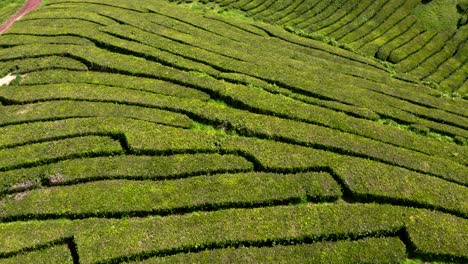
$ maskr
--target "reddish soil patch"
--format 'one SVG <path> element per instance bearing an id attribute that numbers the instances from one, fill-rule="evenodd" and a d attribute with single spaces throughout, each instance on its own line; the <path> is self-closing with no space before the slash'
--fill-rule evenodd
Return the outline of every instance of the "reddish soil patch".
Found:
<path id="1" fill-rule="evenodd" d="M 43 0 L 28 0 L 24 6 L 22 7 L 20 11 L 10 18 L 2 25 L 0 27 L 0 34 L 1 34 L 7 30 L 12 26 L 15 21 L 21 19 L 24 15 L 37 8 L 41 2 Z"/>

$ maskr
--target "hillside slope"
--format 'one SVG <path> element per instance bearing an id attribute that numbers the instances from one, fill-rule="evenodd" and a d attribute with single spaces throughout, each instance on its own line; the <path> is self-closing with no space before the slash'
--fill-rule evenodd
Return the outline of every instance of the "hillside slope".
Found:
<path id="1" fill-rule="evenodd" d="M 12 74 L 18 77 L 11 85 L 0 88 L 0 263 L 111 263 L 132 262 L 153 263 L 218 262 L 261 263 L 399 263 L 409 260 L 468 262 L 468 102 L 460 98 L 440 97 L 440 92 L 421 84 L 395 77 L 386 64 L 374 58 L 303 37 L 272 24 L 199 11 L 165 1 L 143 0 L 48 0 L 42 7 L 26 16 L 0 37 L 0 76 Z"/>
<path id="2" fill-rule="evenodd" d="M 300 32 L 311 37 L 334 42 L 348 49 L 392 63 L 396 71 L 406 78 L 423 81 L 442 91 L 460 94 L 464 95 L 468 93 L 468 63 L 466 54 L 468 54 L 468 0 L 417 0 L 365 1 L 353 0 L 347 1 L 313 0 L 296 1 L 286 0 L 275 1 L 269 0 L 241 0 L 235 1 L 229 0 L 203 1 L 204 2 L 215 2 L 225 9 L 240 9 L 253 18 L 284 26 L 295 32 Z"/>

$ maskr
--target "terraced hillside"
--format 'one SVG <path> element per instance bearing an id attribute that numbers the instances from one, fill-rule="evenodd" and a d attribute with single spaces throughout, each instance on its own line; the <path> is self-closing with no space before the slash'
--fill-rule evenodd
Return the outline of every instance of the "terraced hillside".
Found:
<path id="1" fill-rule="evenodd" d="M 26 16 L 0 37 L 0 76 L 15 75 L 17 80 L 0 89 L 0 263 L 394 263 L 426 261 L 468 262 L 468 102 L 461 98 L 447 98 L 428 86 L 395 77 L 384 62 L 290 32 L 277 25 L 219 14 L 199 11 L 162 0 L 48 0 L 40 8 Z M 460 53 L 466 64 L 467 53 Z"/>
<path id="2" fill-rule="evenodd" d="M 244 11 L 253 18 L 285 26 L 291 31 L 301 33 L 310 37 L 327 40 L 348 49 L 392 63 L 396 72 L 403 78 L 414 81 L 421 80 L 445 92 L 458 93 L 464 95 L 468 93 L 468 63 L 466 54 L 468 53 L 468 0 L 390 0 L 369 1 L 351 0 L 346 1 L 320 0 L 216 0 L 200 2 L 214 2 L 227 9 L 236 8 Z"/>

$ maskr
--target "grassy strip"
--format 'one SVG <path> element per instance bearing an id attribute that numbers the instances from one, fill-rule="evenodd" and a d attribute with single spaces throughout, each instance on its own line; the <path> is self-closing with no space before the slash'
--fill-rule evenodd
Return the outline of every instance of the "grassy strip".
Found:
<path id="1" fill-rule="evenodd" d="M 357 38 L 353 34 L 356 30 L 363 26 L 370 21 L 372 21 L 377 13 L 383 9 L 383 7 L 387 1 L 373 1 L 358 12 L 351 14 L 356 17 L 352 21 L 344 25 L 329 35 L 330 36 L 343 43 L 348 43 L 353 41 Z"/>
<path id="2" fill-rule="evenodd" d="M 193 121 L 183 114 L 152 108 L 100 102 L 61 101 L 51 101 L 31 104 L 4 106 L 0 108 L 0 126 L 10 125 L 16 123 L 29 122 L 37 120 L 46 120 L 67 118 L 76 117 L 122 117 L 143 120 L 166 125 L 188 128 L 192 126 Z M 21 142 L 28 142 L 27 138 L 23 129 L 29 127 L 27 126 L 5 128 L 1 129 L 5 134 L 0 141 L 0 147 L 6 144 L 14 144 L 14 140 L 9 140 L 9 135 L 21 135 L 15 140 L 22 139 Z"/>
<path id="3" fill-rule="evenodd" d="M 156 132 L 134 131 L 128 135 L 129 144 L 133 151 L 149 152 L 153 151 L 160 152 L 170 148 L 182 151 L 192 148 L 207 150 L 217 149 L 218 147 L 232 151 L 243 151 L 250 153 L 258 159 L 264 168 L 272 168 L 284 166 L 295 168 L 305 168 L 325 166 L 338 155 L 308 148 L 284 144 L 255 139 L 238 137 L 227 137 L 219 135 L 213 135 L 196 131 L 172 130 L 165 133 Z M 415 152 L 411 153 L 400 149 L 389 149 L 384 146 L 374 146 L 361 144 L 356 144 L 356 138 L 347 139 L 345 134 L 333 137 L 329 134 L 324 135 L 320 140 L 318 133 L 312 131 L 310 126 L 305 124 L 289 123 L 289 121 L 277 119 L 273 122 L 265 122 L 258 118 L 249 118 L 244 115 L 242 121 L 236 121 L 233 127 L 238 128 L 238 123 L 242 122 L 247 132 L 261 135 L 265 137 L 285 139 L 316 147 L 322 146 L 326 151 L 332 151 L 344 154 L 357 153 L 365 153 L 380 158 L 393 165 L 397 164 L 414 170 L 431 173 L 458 183 L 466 184 L 466 167 L 449 161 L 422 155 Z M 179 140 L 162 144 L 160 143 L 170 141 L 171 137 Z M 280 156 L 276 153 L 285 153 Z M 226 120 L 224 117 L 219 120 Z"/>
<path id="4" fill-rule="evenodd" d="M 250 209 L 236 209 L 160 217 L 109 219 L 90 219 L 74 221 L 61 220 L 20 222 L 0 224 L 0 252 L 4 254 L 39 245 L 74 235 L 81 261 L 86 263 L 110 260 L 120 261 L 135 260 L 142 256 L 153 256 L 208 249 L 221 248 L 238 245 L 264 245 L 267 241 L 283 244 L 318 241 L 326 239 L 339 239 L 364 237 L 370 235 L 386 235 L 393 234 L 407 226 L 410 241 L 414 244 L 416 253 L 424 250 L 424 254 L 442 255 L 449 258 L 466 259 L 465 249 L 467 244 L 464 233 L 459 230 L 465 230 L 466 220 L 448 215 L 420 210 L 385 205 L 367 204 L 324 204 L 314 205 L 309 204 L 296 206 L 284 206 Z M 31 240 L 31 231 L 37 235 Z M 445 225 L 440 225 L 441 220 Z"/>
<path id="5" fill-rule="evenodd" d="M 400 16 L 394 25 L 393 25 L 386 31 L 382 34 L 378 36 L 371 42 L 364 44 L 360 49 L 375 56 L 377 58 L 381 58 L 376 54 L 386 45 L 391 45 L 391 42 L 398 41 L 398 37 L 408 31 L 412 29 L 417 22 L 417 19 L 413 16 L 404 15 L 402 20 Z M 382 57 L 388 56 L 389 52 L 384 49 L 382 55 Z"/>
<path id="6" fill-rule="evenodd" d="M 413 24 L 408 30 L 404 30 L 399 36 L 381 46 L 376 54 L 377 58 L 381 59 L 382 60 L 387 61 L 392 51 L 400 47 L 412 39 L 416 37 L 425 31 L 422 25 L 418 24 Z"/>
<path id="7" fill-rule="evenodd" d="M 407 232 L 416 253 L 419 254 L 427 259 L 438 259 L 452 261 L 458 261 L 461 263 L 468 261 L 468 253 L 466 249 L 468 245 L 468 233 L 465 231 L 468 230 L 468 220 L 457 218 L 453 216 L 431 212 L 425 212 L 410 218 L 407 225 Z"/>
<path id="8" fill-rule="evenodd" d="M 352 8 L 346 12 L 341 13 L 341 8 L 339 13 L 343 17 L 337 21 L 329 21 L 333 23 L 329 23 L 323 28 L 319 28 L 318 33 L 329 36 L 329 37 L 334 39 L 340 35 L 336 35 L 340 28 L 348 24 L 353 22 L 365 9 L 369 7 L 373 3 L 362 1 L 348 1 L 353 4 Z M 310 22 L 307 26 L 313 29 L 314 27 Z"/>
<path id="9" fill-rule="evenodd" d="M 468 61 L 466 58 L 465 60 L 461 66 L 453 73 L 446 79 L 440 83 L 440 85 L 449 87 L 454 91 L 460 91 L 462 94 L 464 89 L 466 89 L 466 78 L 466 73 L 468 69 Z"/>
<path id="10" fill-rule="evenodd" d="M 338 205 L 326 204 L 312 205 L 308 204 L 297 206 L 284 206 L 263 208 L 224 210 L 208 213 L 196 213 L 163 217 L 158 217 L 115 219 L 91 219 L 69 222 L 64 220 L 40 222 L 10 223 L 0 225 L 0 252 L 5 253 L 47 242 L 70 234 L 74 235 L 80 259 L 84 263 L 92 263 L 127 256 L 170 251 L 214 246 L 225 247 L 239 243 L 254 244 L 266 241 L 302 241 L 306 239 L 310 241 L 326 239 L 341 239 L 378 234 L 387 235 L 401 229 L 404 225 L 403 213 L 410 210 L 388 206 L 358 204 L 354 205 Z M 30 234 L 25 234 L 32 228 L 37 235 L 33 242 L 30 238 Z"/>
<path id="11" fill-rule="evenodd" d="M 399 148 L 371 140 L 317 126 L 261 115 L 254 114 L 225 107 L 209 102 L 203 105 L 195 105 L 189 101 L 177 100 L 173 98 L 167 98 L 157 95 L 150 94 L 143 97 L 135 92 L 127 92 L 111 87 L 105 87 L 105 95 L 95 86 L 90 85 L 77 87 L 69 85 L 62 85 L 51 90 L 48 86 L 36 87 L 23 88 L 19 90 L 14 90 L 15 99 L 24 99 L 42 97 L 46 99 L 55 98 L 78 98 L 90 100 L 103 100 L 103 96 L 115 98 L 105 98 L 109 100 L 121 100 L 122 96 L 127 99 L 123 102 L 130 102 L 165 108 L 170 108 L 174 111 L 180 109 L 186 112 L 190 112 L 204 119 L 216 124 L 227 124 L 241 133 L 258 135 L 306 144 L 311 144 L 328 148 L 333 148 L 353 154 L 367 156 L 420 171 L 451 178 L 465 178 L 466 168 L 451 161 Z M 464 151 L 460 149 L 462 159 Z M 421 159 L 427 162 L 421 164 Z M 310 131 L 315 131 L 311 135 Z"/>
<path id="12" fill-rule="evenodd" d="M 468 217 L 468 202 L 464 197 L 468 197 L 468 188 L 436 178 L 413 172 L 404 169 L 362 159 L 354 159 L 350 158 L 341 161 L 333 166 L 334 172 L 342 179 L 344 184 L 348 187 L 353 197 L 358 199 L 395 203 L 403 205 L 414 205 L 446 211 L 464 217 Z"/>
<path id="13" fill-rule="evenodd" d="M 327 28 L 333 25 L 339 24 L 338 21 L 344 25 L 349 22 L 344 20 L 345 17 L 351 17 L 353 12 L 354 12 L 358 9 L 361 2 L 357 1 L 348 1 L 344 3 L 340 3 L 337 5 L 331 4 L 329 8 L 333 6 L 334 10 L 327 10 L 327 16 L 322 17 L 321 19 L 319 14 L 315 19 L 320 18 L 314 23 L 313 21 L 304 23 L 302 25 L 310 31 L 315 31 L 320 34 L 325 35 L 328 34 L 323 32 L 323 29 Z M 296 26 L 300 26 L 301 24 L 299 24 Z"/>
<path id="14" fill-rule="evenodd" d="M 412 86 L 413 89 L 423 92 L 421 93 L 414 93 L 414 95 L 406 89 L 401 89 L 409 84 L 403 84 L 400 82 L 391 81 L 391 86 L 379 84 L 375 82 L 369 82 L 369 85 L 365 86 L 367 90 L 366 95 L 370 89 L 377 92 L 390 95 L 394 97 L 401 98 L 409 102 L 416 102 L 420 105 L 426 105 L 430 107 L 440 108 L 451 112 L 458 113 L 461 115 L 468 116 L 468 113 L 464 110 L 467 106 L 461 106 L 465 103 L 454 103 L 458 105 L 449 106 L 450 104 L 444 104 L 439 101 L 439 102 L 430 96 L 425 95 L 422 93 L 430 93 L 426 86 L 426 88 L 416 86 Z M 334 89 L 327 89 L 327 92 L 322 92 L 318 87 L 327 86 L 324 79 L 321 79 L 322 83 L 315 85 L 310 84 L 315 88 L 313 92 L 319 94 L 325 98 L 334 98 L 334 100 L 345 102 L 349 104 L 367 107 L 378 113 L 381 113 L 392 116 L 391 111 L 383 102 L 387 102 L 388 100 L 397 101 L 390 98 L 386 98 L 384 99 L 379 96 L 378 101 L 369 100 L 368 96 L 363 97 L 356 92 L 362 88 L 361 83 L 367 80 L 359 80 L 360 85 L 358 86 L 354 85 L 353 94 L 354 95 L 348 94 L 346 98 L 339 94 L 333 93 Z M 299 38 L 280 30 L 275 27 L 264 24 L 258 25 L 276 37 L 305 46 L 310 46 L 309 42 L 303 38 Z M 350 55 L 346 54 L 348 59 L 357 60 L 362 60 L 362 58 L 355 54 L 356 59 Z M 352 83 L 358 80 L 351 79 L 343 82 Z M 429 100 L 418 99 L 419 96 L 423 96 Z M 400 89 L 396 89 L 390 86 L 402 87 Z M 292 85 L 295 87 L 301 87 L 301 85 Z M 360 101 L 353 100 L 360 97 Z M 376 63 L 367 62 L 371 65 Z M 332 46 L 327 48 L 333 50 Z M 337 80 L 335 75 L 334 83 Z M 412 104 L 410 108 L 416 106 Z M 412 110 L 413 113 L 418 111 Z M 333 87 L 331 83 L 329 87 Z M 363 101 L 364 97 L 367 99 Z M 347 51 L 341 51 L 345 53 Z M 393 105 L 393 103 L 388 104 Z"/>
<path id="15" fill-rule="evenodd" d="M 40 189 L 10 196 L 0 201 L 1 207 L 0 219 L 4 221 L 8 219 L 25 219 L 33 217 L 76 217 L 82 215 L 110 216 L 131 215 L 135 213 L 153 213 L 165 215 L 179 212 L 218 208 L 229 206 L 252 206 L 258 204 L 266 205 L 278 203 L 306 201 L 310 199 L 317 201 L 324 201 L 335 200 L 341 196 L 340 187 L 328 173 L 307 173 L 286 175 L 266 173 L 248 173 L 246 174 L 225 174 L 209 176 L 201 176 L 162 182 L 118 180 L 101 181 L 70 186 Z M 126 163 L 121 163 L 120 167 L 124 167 Z"/>
<path id="16" fill-rule="evenodd" d="M 423 137 L 404 132 L 398 129 L 378 125 L 372 122 L 351 118 L 345 115 L 291 100 L 286 100 L 284 96 L 273 95 L 260 90 L 238 85 L 221 84 L 225 91 L 220 91 L 221 87 L 218 82 L 208 79 L 205 83 L 205 87 L 211 84 L 212 89 L 220 93 L 222 97 L 232 98 L 254 109 L 260 108 L 265 113 L 284 116 L 288 118 L 295 118 L 301 120 L 312 121 L 345 131 L 357 133 L 379 140 L 388 142 L 408 148 L 413 149 L 446 158 L 453 158 L 453 153 L 461 153 L 454 159 L 465 158 L 463 149 L 455 145 L 443 145 L 435 140 L 429 141 Z M 30 86 L 19 89 L 0 89 L 1 95 L 11 100 L 27 102 L 41 99 L 62 98 L 77 98 L 97 100 L 104 100 L 103 95 L 108 100 L 119 100 L 124 96 L 126 102 L 137 102 L 155 105 L 157 101 L 149 98 L 156 98 L 156 95 L 132 92 L 112 87 L 88 85 L 68 85 Z M 180 100 L 176 107 L 198 114 L 200 107 L 194 107 Z M 171 107 L 171 103 L 167 102 L 160 106 L 164 108 Z M 326 129 L 323 133 L 339 133 Z M 148 98 L 141 101 L 141 97 Z M 223 107 L 222 112 L 227 112 Z M 216 118 L 206 117 L 212 120 Z M 323 129 L 316 126 L 316 129 Z"/>
<path id="17" fill-rule="evenodd" d="M 348 98 L 344 100 L 349 101 L 350 101 L 350 103 L 358 104 L 358 105 L 363 103 L 361 102 L 357 102 L 355 99 L 354 101 L 349 99 L 350 98 Z M 375 102 L 369 102 L 368 105 L 371 106 L 373 105 L 374 109 L 376 104 Z M 343 100 L 342 96 L 341 96 L 337 94 L 336 95 L 332 94 L 331 96 L 337 96 L 341 99 L 338 100 Z M 330 89 L 326 89 L 327 91 L 327 96 L 330 96 Z M 382 99 L 383 98 L 379 98 L 381 102 Z M 116 66 L 111 67 L 113 68 Z M 311 86 L 313 86 L 312 83 Z M 357 94 L 356 95 L 357 97 Z"/>
<path id="18" fill-rule="evenodd" d="M 93 136 L 76 138 L 35 144 L 8 149 L 0 150 L 0 170 L 3 171 L 26 166 L 36 166 L 48 161 L 64 159 L 68 157 L 79 156 L 87 156 L 101 154 L 105 154 L 122 153 L 122 148 L 120 143 L 112 139 L 108 138 Z"/>
<path id="19" fill-rule="evenodd" d="M 60 245 L 55 245 L 44 249 L 40 249 L 35 251 L 29 252 L 25 252 L 5 259 L 0 257 L 0 262 L 3 264 L 33 263 L 42 264 L 52 263 L 73 264 L 73 258 L 71 254 L 70 250 L 66 244 L 58 244 Z"/>
<path id="20" fill-rule="evenodd" d="M 426 45 L 434 38 L 437 33 L 435 32 L 429 31 L 425 31 L 420 34 L 403 45 L 396 49 L 391 52 L 388 58 L 389 61 L 393 63 L 398 63 L 405 59 L 410 55 L 415 53 Z"/>
<path id="21" fill-rule="evenodd" d="M 463 187 L 424 175 L 374 162 L 340 156 L 336 154 L 318 150 L 275 142 L 238 137 L 226 136 L 205 131 L 183 130 L 166 127 L 150 126 L 142 122 L 134 121 L 130 122 L 124 119 L 73 119 L 61 121 L 32 124 L 21 126 L 9 133 L 4 132 L 5 140 L 18 141 L 16 130 L 23 131 L 21 140 L 26 142 L 44 138 L 66 137 L 78 133 L 125 133 L 132 151 L 143 153 L 165 153 L 203 151 L 224 151 L 236 153 L 240 152 L 254 159 L 262 169 L 273 171 L 302 171 L 306 170 L 331 167 L 340 176 L 351 191 L 351 195 L 364 199 L 365 201 L 379 199 L 385 202 L 398 203 L 410 203 L 420 206 L 454 212 L 462 215 L 466 213 L 466 205 L 458 202 L 465 191 Z M 95 159 L 95 162 L 103 162 L 103 165 L 86 165 L 91 168 L 104 167 L 110 173 L 87 171 L 63 172 L 65 165 L 60 165 L 58 169 L 42 173 L 48 175 L 66 175 L 64 181 L 87 181 L 91 179 L 112 178 L 112 172 L 123 178 L 140 175 L 147 175 L 142 171 L 134 168 L 136 174 L 128 174 L 111 170 L 105 159 Z M 33 169 L 5 174 L 3 183 L 5 191 L 20 183 L 35 182 L 45 169 L 40 167 L 37 172 Z M 460 168 L 459 173 L 453 167 L 442 177 L 466 185 L 466 173 Z M 83 168 L 79 161 L 70 161 L 69 167 Z M 142 131 L 129 129 L 126 127 L 139 127 Z M 212 163 L 202 161 L 210 166 L 217 167 Z M 120 158 L 115 158 L 108 164 L 112 164 Z M 429 162 L 422 165 L 421 169 L 425 169 Z M 43 131 L 40 137 L 37 136 L 37 131 Z M 208 166 L 201 171 L 210 171 Z M 280 129 L 273 127 L 273 132 Z M 400 174 L 401 178 L 393 177 Z M 427 185 L 421 186 L 421 182 Z M 259 124 L 264 127 L 264 123 Z M 402 183 L 404 187 L 400 188 Z"/>
<path id="22" fill-rule="evenodd" d="M 76 27 L 85 27 L 89 29 L 101 27 L 102 25 L 94 22 L 82 19 L 69 18 L 61 19 L 60 18 L 54 19 L 43 19 L 37 18 L 39 19 L 27 20 L 19 20 L 15 26 L 22 27 L 59 27 L 57 28 L 63 27 L 67 27 L 71 28 Z"/>
<path id="23" fill-rule="evenodd" d="M 131 263 L 151 264 L 162 263 L 265 263 L 295 263 L 299 264 L 308 263 L 382 263 L 402 263 L 406 258 L 406 250 L 404 244 L 397 238 L 367 238 L 354 241 L 320 242 L 309 244 L 297 245 L 291 246 L 255 247 L 246 247 L 209 250 L 202 251 L 198 253 L 184 253 L 171 256 L 151 258 L 143 261 L 136 261 Z"/>
<path id="24" fill-rule="evenodd" d="M 241 157 L 233 155 L 205 154 L 182 154 L 178 155 L 153 157 L 147 156 L 128 156 L 85 158 L 63 161 L 56 163 L 25 169 L 20 169 L 4 172 L 0 172 L 1 176 L 0 181 L 0 193 L 16 192 L 45 185 L 66 185 L 76 183 L 102 180 L 109 179 L 160 180 L 186 177 L 192 175 L 198 175 L 216 173 L 230 172 L 249 171 L 253 170 L 253 164 Z"/>
<path id="25" fill-rule="evenodd" d="M 88 11 L 78 11 L 74 9 L 73 12 L 67 12 L 64 10 L 45 9 L 40 12 L 35 12 L 22 19 L 22 21 L 36 20 L 40 19 L 43 20 L 48 19 L 52 21 L 59 19 L 79 19 L 96 23 L 105 26 L 113 25 L 118 23 L 112 19 L 106 17 L 94 12 Z M 72 24 L 67 26 L 73 26 Z"/>
<path id="26" fill-rule="evenodd" d="M 28 85 L 47 84 L 78 83 L 113 86 L 156 93 L 164 95 L 173 96 L 184 98 L 189 98 L 201 100 L 207 100 L 211 98 L 208 94 L 192 88 L 165 81 L 150 78 L 138 77 L 126 75 L 101 72 L 95 72 L 91 71 L 85 72 L 76 72 L 61 70 L 52 70 L 41 72 L 29 74 L 29 78 L 22 81 L 22 84 Z"/>
<path id="27" fill-rule="evenodd" d="M 400 1 L 400 2 L 396 10 L 387 13 L 383 12 L 379 12 L 375 20 L 376 22 L 374 26 L 367 25 L 366 27 L 362 27 L 355 31 L 355 35 L 361 36 L 361 38 L 356 40 L 348 44 L 353 48 L 368 55 L 373 56 L 377 50 L 379 46 L 384 44 L 387 42 L 381 38 L 382 41 L 378 42 L 376 40 L 384 35 L 388 32 L 395 30 L 395 26 L 401 22 L 401 21 L 405 21 L 408 16 L 408 13 L 419 3 L 415 1 Z M 399 3 L 397 1 L 390 1 L 390 5 Z M 359 33 L 363 33 L 366 32 L 363 36 Z M 387 37 L 387 39 L 391 39 L 393 37 Z M 388 13 L 388 17 L 384 16 Z"/>
<path id="28" fill-rule="evenodd" d="M 356 50 L 366 43 L 372 40 L 386 31 L 398 21 L 402 18 L 401 13 L 398 17 L 393 14 L 401 12 L 402 7 L 404 7 L 406 1 L 398 0 L 390 1 L 383 5 L 382 9 L 375 13 L 373 17 L 368 20 L 364 25 L 354 30 L 346 41 L 347 44 L 354 44 L 354 46 L 350 45 L 354 50 Z M 375 54 L 363 53 L 369 55 L 373 55 Z"/>
<path id="29" fill-rule="evenodd" d="M 39 36 L 31 35 L 11 34 L 5 33 L 1 39 L 0 37 L 0 46 L 5 47 L 17 46 L 21 45 L 34 44 L 67 44 L 89 46 L 93 46 L 94 43 L 86 39 L 80 37 L 70 36 Z"/>
<path id="30" fill-rule="evenodd" d="M 396 70 L 402 72 L 408 72 L 417 67 L 422 63 L 427 60 L 431 60 L 432 55 L 443 49 L 443 48 L 450 39 L 450 35 L 446 32 L 442 32 L 437 34 L 434 38 L 415 53 L 411 55 L 407 58 L 396 65 Z"/>
<path id="31" fill-rule="evenodd" d="M 456 32 L 454 37 L 444 46 L 442 50 L 435 54 L 429 59 L 422 63 L 416 68 L 411 71 L 410 74 L 415 75 L 421 78 L 427 77 L 435 73 L 438 69 L 446 60 L 450 58 L 457 52 L 459 47 L 468 39 L 468 30 L 461 29 Z M 437 83 L 440 82 L 440 79 L 434 79 Z M 433 79 L 432 76 L 428 79 Z"/>
<path id="32" fill-rule="evenodd" d="M 78 71 L 84 71 L 88 70 L 87 66 L 80 62 L 76 60 L 70 58 L 66 58 L 57 56 L 50 56 L 46 57 L 34 58 L 29 58 L 17 60 L 8 61 L 4 62 L 0 62 L 0 76 L 4 76 L 9 73 L 24 74 L 33 71 L 40 71 L 48 69 L 62 69 Z"/>

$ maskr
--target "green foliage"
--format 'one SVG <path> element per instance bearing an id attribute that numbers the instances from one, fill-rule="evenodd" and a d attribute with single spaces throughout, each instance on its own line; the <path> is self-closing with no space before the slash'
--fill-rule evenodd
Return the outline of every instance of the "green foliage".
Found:
<path id="1" fill-rule="evenodd" d="M 295 263 L 299 264 L 306 263 L 345 263 L 349 262 L 358 263 L 400 263 L 406 256 L 404 244 L 396 238 L 370 238 L 354 241 L 322 242 L 290 246 L 254 247 L 228 248 L 224 249 L 202 251 L 198 253 L 184 253 L 166 257 L 154 258 L 135 263 L 149 264 L 164 263 L 221 263 L 226 261 L 238 263 Z"/>
<path id="2" fill-rule="evenodd" d="M 419 4 L 413 11 L 413 13 L 423 24 L 427 29 L 439 31 L 455 31 L 457 28 L 457 23 L 460 18 L 460 14 L 457 12 L 457 8 L 456 6 L 459 1 L 447 0 L 432 0 L 425 4 L 423 3 Z"/>

